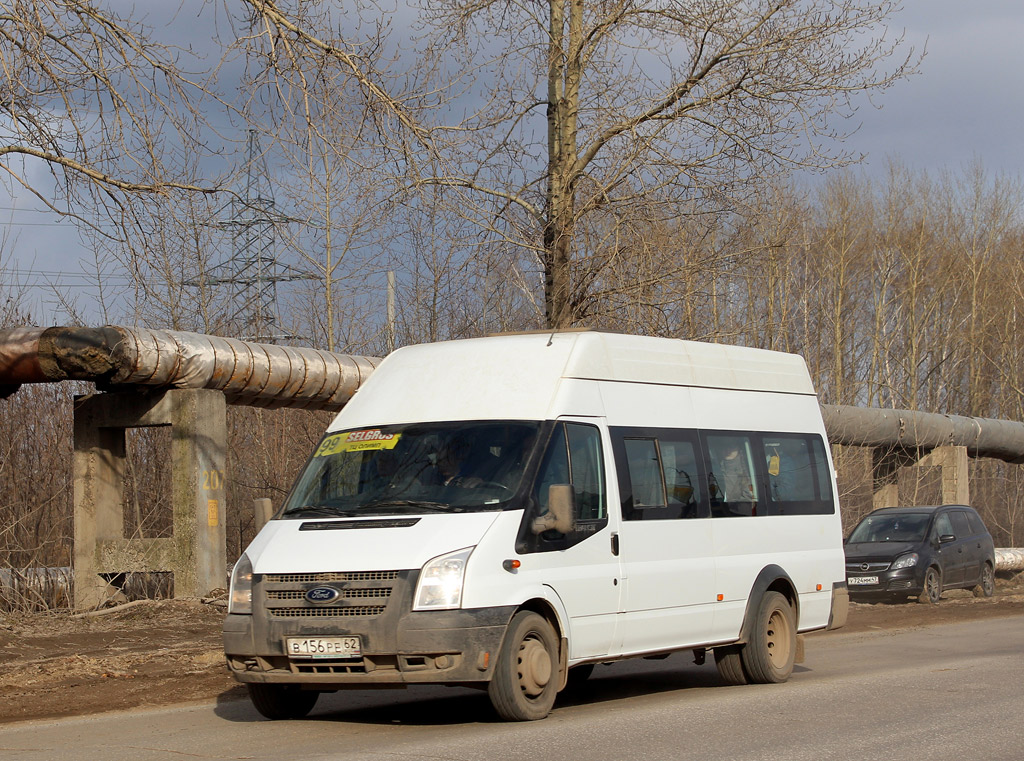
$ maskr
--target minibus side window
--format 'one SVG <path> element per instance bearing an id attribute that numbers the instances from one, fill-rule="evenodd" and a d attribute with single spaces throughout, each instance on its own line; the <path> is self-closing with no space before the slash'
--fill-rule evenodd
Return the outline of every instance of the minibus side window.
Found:
<path id="1" fill-rule="evenodd" d="M 615 427 L 611 430 L 617 468 L 624 520 L 658 520 L 704 518 L 709 517 L 707 491 L 702 488 L 701 461 L 696 432 L 684 430 Z"/>
<path id="2" fill-rule="evenodd" d="M 763 434 L 761 437 L 770 503 L 769 514 L 825 514 L 834 512 L 831 488 L 827 470 L 827 461 L 820 437 L 789 434 Z"/>
<path id="3" fill-rule="evenodd" d="M 834 514 L 836 510 L 828 461 L 824 442 L 820 436 L 812 436 L 812 453 L 818 488 L 818 496 L 820 507 L 816 512 L 823 514 Z"/>
<path id="4" fill-rule="evenodd" d="M 568 440 L 568 445 L 571 467 L 571 481 L 576 495 L 577 521 L 604 520 L 607 514 L 602 451 L 598 429 L 592 426 L 567 422 L 565 428 Z"/>
<path id="5" fill-rule="evenodd" d="M 706 443 L 708 455 L 708 485 L 713 515 L 717 517 L 729 517 L 758 515 L 759 492 L 751 438 L 745 434 L 706 434 Z M 759 514 L 765 514 L 763 505 Z"/>
<path id="6" fill-rule="evenodd" d="M 640 439 L 626 438 L 624 444 L 630 480 L 632 487 L 632 509 L 666 508 L 667 504 L 663 475 L 656 439 Z"/>
<path id="7" fill-rule="evenodd" d="M 531 496 L 532 509 L 526 509 L 517 544 L 518 552 L 535 552 L 565 549 L 586 539 L 607 525 L 607 494 L 599 429 L 594 426 L 576 423 L 556 423 L 539 469 Z M 571 483 L 575 495 L 576 509 L 576 529 L 568 534 L 547 531 L 535 536 L 529 529 L 534 518 L 547 512 L 550 485 Z"/>
<path id="8" fill-rule="evenodd" d="M 569 483 L 569 464 L 564 425 L 558 424 L 552 434 L 536 482 L 534 492 L 535 499 L 538 509 L 537 515 L 542 515 L 548 511 L 548 492 L 551 485 Z"/>
<path id="9" fill-rule="evenodd" d="M 701 489 L 701 481 L 698 471 L 698 455 L 693 442 L 689 440 L 681 440 L 679 435 L 670 434 L 659 438 L 659 447 L 661 455 L 669 505 L 678 509 L 678 517 L 687 518 L 709 518 L 708 506 Z"/>

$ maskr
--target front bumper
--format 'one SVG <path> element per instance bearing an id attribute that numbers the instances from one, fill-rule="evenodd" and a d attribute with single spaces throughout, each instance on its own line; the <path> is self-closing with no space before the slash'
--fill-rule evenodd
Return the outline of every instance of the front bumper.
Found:
<path id="1" fill-rule="evenodd" d="M 920 595 L 923 589 L 923 567 L 919 564 L 913 567 L 873 572 L 847 571 L 847 584 L 851 600 L 866 599 L 881 599 L 891 597 Z M 873 576 L 878 578 L 876 583 L 866 584 L 857 583 L 856 579 L 860 579 Z"/>
<path id="2" fill-rule="evenodd" d="M 275 627 L 271 636 L 256 636 L 257 627 L 251 615 L 229 615 L 224 623 L 223 638 L 228 667 L 239 682 L 315 685 L 324 689 L 439 683 L 460 684 L 489 681 L 507 625 L 515 609 L 508 608 L 412 613 L 402 617 L 396 630 L 389 633 L 346 627 L 343 632 L 319 625 L 313 633 L 308 626 Z M 364 643 L 362 656 L 354 659 L 294 659 L 285 654 L 286 636 L 330 636 L 358 634 Z"/>
<path id="3" fill-rule="evenodd" d="M 345 686 L 399 686 L 416 683 L 475 683 L 489 681 L 507 625 L 516 609 L 512 606 L 466 610 L 412 611 L 412 598 L 418 572 L 412 571 L 256 575 L 253 579 L 252 615 L 228 614 L 222 632 L 228 668 L 239 682 L 301 684 L 327 690 Z M 362 656 L 355 658 L 292 658 L 286 652 L 287 637 L 329 637 L 359 636 Z M 311 602 L 305 598 L 306 591 L 325 586 L 338 593 L 330 603 Z"/>

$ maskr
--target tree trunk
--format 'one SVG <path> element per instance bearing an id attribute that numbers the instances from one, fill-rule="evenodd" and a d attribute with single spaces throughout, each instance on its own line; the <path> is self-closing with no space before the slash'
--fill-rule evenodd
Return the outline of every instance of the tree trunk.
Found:
<path id="1" fill-rule="evenodd" d="M 582 0 L 569 0 L 568 36 L 566 33 L 566 0 L 550 0 L 549 9 L 548 86 L 547 118 L 548 124 L 548 170 L 543 237 L 545 280 L 545 314 L 548 328 L 571 328 L 576 316 L 572 305 L 572 241 L 575 228 L 575 178 L 578 157 L 577 136 L 577 120 L 581 74 L 580 52 L 582 41 Z"/>

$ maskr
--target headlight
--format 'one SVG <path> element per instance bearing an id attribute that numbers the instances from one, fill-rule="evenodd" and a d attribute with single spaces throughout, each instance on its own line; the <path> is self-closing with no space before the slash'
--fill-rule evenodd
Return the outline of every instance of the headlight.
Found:
<path id="1" fill-rule="evenodd" d="M 455 609 L 461 606 L 463 583 L 467 561 L 474 547 L 470 547 L 459 551 L 436 557 L 425 564 L 420 574 L 415 593 L 413 610 L 428 610 Z"/>
<path id="2" fill-rule="evenodd" d="M 235 614 L 252 614 L 252 565 L 247 555 L 243 553 L 234 566 L 231 577 L 228 612 Z"/>
<path id="3" fill-rule="evenodd" d="M 890 568 L 893 570 L 912 567 L 916 565 L 918 561 L 918 553 L 908 553 L 897 558 Z"/>

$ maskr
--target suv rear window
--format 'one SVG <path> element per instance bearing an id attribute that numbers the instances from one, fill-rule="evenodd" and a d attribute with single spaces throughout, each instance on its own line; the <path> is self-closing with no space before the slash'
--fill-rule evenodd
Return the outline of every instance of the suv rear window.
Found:
<path id="1" fill-rule="evenodd" d="M 981 535 L 988 532 L 979 516 L 973 512 L 967 512 L 966 515 L 967 515 L 971 530 L 973 535 Z"/>

